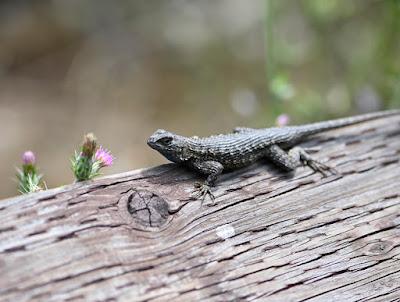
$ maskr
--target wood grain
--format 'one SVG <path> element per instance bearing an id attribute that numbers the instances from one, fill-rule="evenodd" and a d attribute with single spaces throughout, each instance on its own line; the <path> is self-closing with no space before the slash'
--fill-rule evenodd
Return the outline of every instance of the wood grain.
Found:
<path id="1" fill-rule="evenodd" d="M 304 143 L 304 147 L 320 147 L 313 156 L 339 170 L 341 175 L 324 178 L 306 168 L 301 168 L 293 175 L 288 175 L 264 162 L 222 176 L 215 189 L 216 205 L 210 206 L 209 200 L 202 205 L 200 201 L 190 199 L 194 181 L 199 180 L 198 176 L 173 164 L 111 176 L 91 182 L 75 184 L 30 195 L 0 201 L 0 300 L 5 301 L 226 301 L 233 300 L 292 301 L 400 301 L 400 118 L 392 117 L 325 133 Z"/>

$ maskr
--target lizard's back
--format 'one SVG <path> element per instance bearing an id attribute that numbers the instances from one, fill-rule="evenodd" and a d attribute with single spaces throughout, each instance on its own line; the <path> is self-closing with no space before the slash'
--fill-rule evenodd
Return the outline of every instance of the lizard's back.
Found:
<path id="1" fill-rule="evenodd" d="M 217 161 L 223 165 L 225 169 L 232 169 L 248 165 L 263 157 L 269 145 L 279 144 L 288 140 L 292 132 L 288 130 L 294 127 L 282 127 L 280 128 L 256 129 L 249 131 L 244 131 L 237 133 L 225 134 L 201 138 L 190 138 L 190 143 L 192 151 L 203 160 L 210 160 Z"/>
<path id="2" fill-rule="evenodd" d="M 314 123 L 305 125 L 285 127 L 257 129 L 242 128 L 236 133 L 206 137 L 207 138 L 196 139 L 192 140 L 194 148 L 194 152 L 206 160 L 214 160 L 219 162 L 226 168 L 235 168 L 248 165 L 262 157 L 268 152 L 268 147 L 272 145 L 278 145 L 285 147 L 289 147 L 294 145 L 304 137 L 328 130 L 355 124 L 366 121 L 387 116 L 396 115 L 400 114 L 400 110 L 389 110 L 385 111 L 377 112 L 351 117 Z"/>

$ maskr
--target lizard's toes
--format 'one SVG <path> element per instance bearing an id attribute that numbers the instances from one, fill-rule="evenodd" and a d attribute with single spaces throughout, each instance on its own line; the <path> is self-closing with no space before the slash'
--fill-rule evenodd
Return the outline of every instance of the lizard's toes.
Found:
<path id="1" fill-rule="evenodd" d="M 328 171 L 332 174 L 337 175 L 341 174 L 336 169 L 330 166 L 324 165 L 323 165 L 322 169 L 326 171 Z"/>
<path id="2" fill-rule="evenodd" d="M 209 185 L 203 184 L 197 184 L 199 183 L 195 184 L 195 189 L 192 195 L 192 197 L 196 199 L 201 199 L 203 203 L 207 195 L 209 195 L 213 205 L 214 203 L 215 198 L 211 191 L 211 189 Z"/>
<path id="3" fill-rule="evenodd" d="M 328 172 L 332 174 L 337 175 L 339 174 L 337 170 L 331 167 L 320 162 L 315 160 L 309 159 L 306 163 L 310 168 L 316 172 L 322 173 L 321 174 L 325 177 L 329 176 L 328 175 L 327 171 Z"/>

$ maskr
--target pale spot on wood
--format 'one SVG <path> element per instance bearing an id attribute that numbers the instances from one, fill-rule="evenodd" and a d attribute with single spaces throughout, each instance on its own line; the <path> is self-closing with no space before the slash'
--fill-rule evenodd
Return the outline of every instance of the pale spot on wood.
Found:
<path id="1" fill-rule="evenodd" d="M 41 209 L 38 209 L 38 215 L 40 215 L 50 213 L 54 211 L 58 210 L 61 208 L 57 205 L 55 205 L 51 206 L 45 207 Z"/>
<path id="2" fill-rule="evenodd" d="M 235 235 L 235 231 L 234 227 L 229 224 L 227 224 L 217 227 L 216 232 L 217 236 L 223 239 L 226 239 L 234 236 Z"/>

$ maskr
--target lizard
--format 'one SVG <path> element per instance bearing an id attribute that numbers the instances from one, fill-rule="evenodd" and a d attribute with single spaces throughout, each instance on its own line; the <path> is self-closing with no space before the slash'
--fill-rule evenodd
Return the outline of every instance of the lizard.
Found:
<path id="1" fill-rule="evenodd" d="M 194 197 L 203 199 L 209 195 L 213 202 L 215 198 L 211 190 L 221 173 L 247 166 L 262 158 L 265 158 L 283 170 L 290 172 L 301 166 L 307 166 L 326 177 L 328 173 L 337 174 L 335 169 L 315 159 L 302 148 L 296 145 L 308 137 L 322 132 L 393 115 L 400 115 L 400 110 L 393 109 L 349 117 L 296 126 L 289 126 L 257 129 L 241 127 L 235 128 L 232 133 L 215 135 L 203 138 L 195 137 L 186 137 L 161 129 L 157 130 L 148 138 L 147 145 L 156 150 L 169 160 L 175 163 L 184 165 L 197 172 L 206 176 L 204 183 L 195 183 Z"/>

